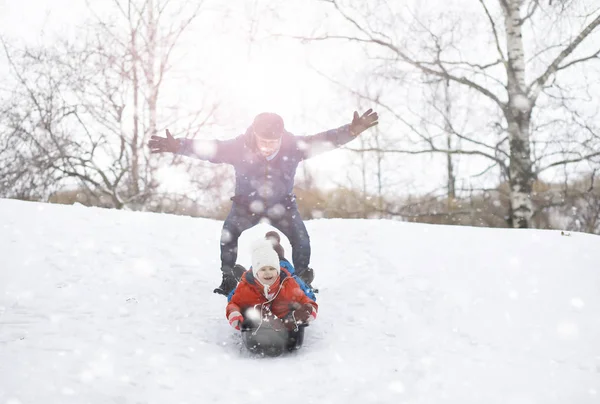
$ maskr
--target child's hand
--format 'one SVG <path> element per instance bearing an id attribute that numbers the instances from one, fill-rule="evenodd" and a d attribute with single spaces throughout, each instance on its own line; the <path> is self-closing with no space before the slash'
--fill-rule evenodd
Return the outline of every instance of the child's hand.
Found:
<path id="1" fill-rule="evenodd" d="M 269 324 L 273 330 L 278 331 L 278 332 L 284 330 L 285 328 L 284 322 L 279 318 L 274 315 L 269 311 L 265 316 L 264 315 L 263 321 Z"/>
<path id="2" fill-rule="evenodd" d="M 240 330 L 241 325 L 244 319 L 240 312 L 236 311 L 233 311 L 228 317 L 228 319 L 231 326 L 237 330 Z"/>
<path id="3" fill-rule="evenodd" d="M 315 313 L 314 308 L 311 304 L 307 303 L 292 312 L 294 320 L 298 323 L 308 323 L 316 317 L 316 311 Z"/>

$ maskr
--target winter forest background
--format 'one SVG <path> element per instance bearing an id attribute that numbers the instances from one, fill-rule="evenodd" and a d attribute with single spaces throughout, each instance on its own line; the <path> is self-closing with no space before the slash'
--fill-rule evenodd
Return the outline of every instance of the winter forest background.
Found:
<path id="1" fill-rule="evenodd" d="M 178 156 L 150 156 L 146 140 L 168 128 L 176 137 L 228 139 L 243 132 L 256 114 L 267 110 L 282 115 L 288 130 L 297 135 L 314 133 L 350 122 L 354 110 L 376 109 L 381 123 L 341 149 L 302 163 L 295 188 L 303 218 L 394 218 L 399 220 L 479 226 L 554 228 L 600 234 L 600 190 L 596 179 L 600 164 L 600 5 L 597 0 L 480 0 L 432 1 L 284 0 L 223 1 L 171 0 L 63 0 L 50 2 L 3 0 L 0 4 L 0 197 L 219 218 L 225 217 L 233 190 L 233 169 Z"/>

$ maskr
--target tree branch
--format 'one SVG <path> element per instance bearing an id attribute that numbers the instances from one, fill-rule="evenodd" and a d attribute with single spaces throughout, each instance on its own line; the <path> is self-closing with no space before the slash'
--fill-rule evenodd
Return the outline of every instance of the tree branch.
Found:
<path id="1" fill-rule="evenodd" d="M 578 158 L 570 159 L 566 159 L 561 161 L 555 162 L 552 163 L 540 168 L 536 171 L 536 175 L 552 167 L 574 163 L 579 162 L 590 159 L 594 157 L 600 156 L 600 152 L 595 152 L 587 155 L 582 156 Z"/>
<path id="2" fill-rule="evenodd" d="M 292 37 L 301 40 L 318 40 L 343 39 L 365 43 L 373 43 L 390 50 L 395 53 L 398 57 L 406 63 L 421 70 L 422 72 L 451 80 L 469 87 L 479 92 L 494 101 L 503 110 L 507 107 L 493 92 L 482 86 L 464 77 L 458 77 L 446 71 L 438 71 L 426 66 L 427 64 L 436 65 L 437 61 L 429 62 L 417 61 L 410 57 L 391 42 L 376 38 L 369 32 L 365 29 L 354 19 L 345 13 L 339 6 L 336 0 L 329 1 L 329 3 L 333 4 L 340 14 L 352 25 L 367 37 L 367 39 L 363 38 L 352 37 L 341 35 L 326 35 L 318 37 Z"/>
<path id="3" fill-rule="evenodd" d="M 488 9 L 483 0 L 479 0 L 480 3 L 484 9 L 485 12 L 492 29 L 496 45 L 496 48 L 500 56 L 502 63 L 506 65 L 506 59 L 501 47 L 498 34 L 495 23 Z"/>
<path id="4" fill-rule="evenodd" d="M 558 68 L 557 71 L 563 70 L 575 64 L 583 62 L 590 60 L 599 58 L 600 54 L 600 49 L 598 49 L 594 54 L 590 55 L 589 56 L 574 60 Z"/>
<path id="5" fill-rule="evenodd" d="M 555 73 L 559 68 L 560 63 L 571 54 L 588 35 L 596 28 L 600 25 L 600 13 L 596 18 L 581 31 L 577 36 L 554 60 L 547 68 L 545 72 L 535 80 L 532 83 L 528 88 L 527 91 L 531 100 L 535 102 L 545 84 L 551 75 Z"/>
<path id="6" fill-rule="evenodd" d="M 532 1 L 533 5 L 526 15 L 522 18 L 521 17 L 520 25 L 523 25 L 527 20 L 531 18 L 537 9 L 539 5 L 539 0 L 534 0 Z"/>
<path id="7" fill-rule="evenodd" d="M 478 155 L 492 160 L 501 165 L 504 165 L 503 161 L 487 153 L 475 150 L 453 150 L 439 149 L 434 146 L 430 149 L 420 150 L 384 149 L 376 148 L 364 148 L 358 149 L 350 148 L 346 148 L 346 150 L 359 153 L 368 152 L 374 152 L 390 154 L 405 154 L 414 155 L 432 153 L 454 154 L 463 155 Z"/>

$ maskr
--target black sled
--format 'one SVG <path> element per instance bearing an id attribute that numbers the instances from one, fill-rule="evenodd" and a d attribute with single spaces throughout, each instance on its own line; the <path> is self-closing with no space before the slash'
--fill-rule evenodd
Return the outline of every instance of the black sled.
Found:
<path id="1" fill-rule="evenodd" d="M 308 326 L 305 324 L 298 325 L 297 329 L 291 330 L 283 330 L 277 331 L 268 325 L 263 324 L 257 328 L 250 324 L 244 324 L 241 328 L 243 344 L 251 353 L 271 357 L 277 357 L 281 355 L 285 352 L 291 352 L 301 348 L 304 340 L 304 329 Z"/>

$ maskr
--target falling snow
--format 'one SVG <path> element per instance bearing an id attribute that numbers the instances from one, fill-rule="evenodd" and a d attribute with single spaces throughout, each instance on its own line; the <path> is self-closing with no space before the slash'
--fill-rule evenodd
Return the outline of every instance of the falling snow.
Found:
<path id="1" fill-rule="evenodd" d="M 283 204 L 277 204 L 273 206 L 267 211 L 267 216 L 270 218 L 274 219 L 282 217 L 285 214 L 286 210 Z"/>
<path id="2" fill-rule="evenodd" d="M 569 339 L 571 340 L 579 338 L 579 328 L 577 324 L 569 321 L 558 323 L 557 328 L 557 332 L 558 336 L 562 339 Z"/>
<path id="3" fill-rule="evenodd" d="M 195 140 L 193 144 L 194 151 L 197 155 L 202 156 L 208 159 L 212 158 L 215 156 L 217 149 L 217 145 L 216 141 L 210 140 Z"/>
<path id="4" fill-rule="evenodd" d="M 333 143 L 324 141 L 322 142 L 317 142 L 311 143 L 310 147 L 306 148 L 305 146 L 304 150 L 307 156 L 311 157 L 316 156 L 331 150 L 335 149 L 335 145 Z"/>
<path id="5" fill-rule="evenodd" d="M 526 96 L 519 94 L 513 96 L 512 101 L 512 106 L 522 112 L 524 112 L 528 111 L 531 107 L 531 102 Z"/>
<path id="6" fill-rule="evenodd" d="M 260 214 L 264 212 L 264 209 L 265 207 L 263 202 L 259 200 L 255 200 L 251 202 L 249 207 L 250 211 L 256 214 Z"/>
<path id="7" fill-rule="evenodd" d="M 585 307 L 585 303 L 581 299 L 577 298 L 573 298 L 572 300 L 571 298 L 571 306 L 576 309 L 579 310 L 583 309 Z"/>
<path id="8" fill-rule="evenodd" d="M 232 236 L 231 232 L 226 229 L 222 229 L 221 236 L 220 240 L 222 244 L 224 244 L 228 243 L 232 240 Z"/>

